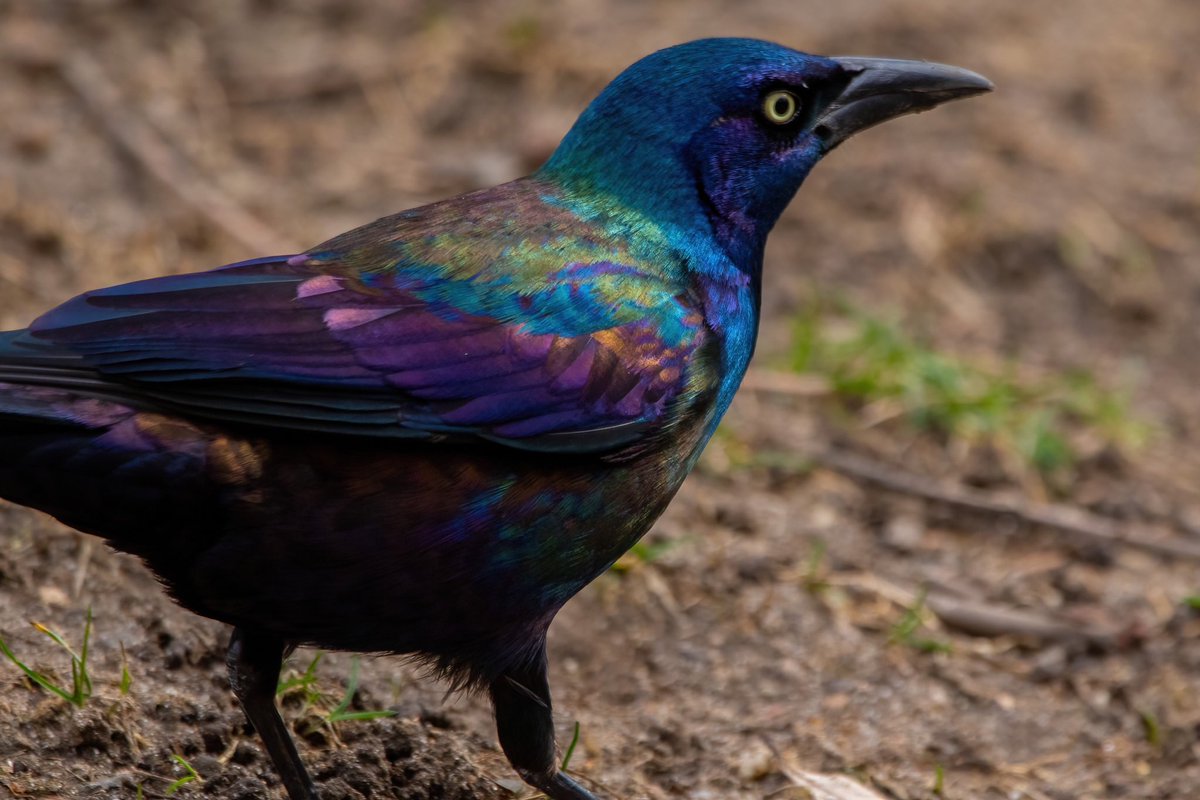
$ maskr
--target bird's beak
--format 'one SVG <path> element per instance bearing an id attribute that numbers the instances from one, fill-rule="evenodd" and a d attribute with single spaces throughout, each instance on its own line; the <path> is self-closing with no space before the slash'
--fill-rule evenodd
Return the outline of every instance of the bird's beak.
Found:
<path id="1" fill-rule="evenodd" d="M 845 88 L 821 114 L 813 127 L 814 133 L 825 141 L 827 150 L 831 150 L 856 133 L 898 116 L 925 111 L 946 102 L 990 91 L 994 85 L 981 75 L 962 68 L 930 62 L 856 57 L 838 57 L 834 59 L 851 78 Z"/>

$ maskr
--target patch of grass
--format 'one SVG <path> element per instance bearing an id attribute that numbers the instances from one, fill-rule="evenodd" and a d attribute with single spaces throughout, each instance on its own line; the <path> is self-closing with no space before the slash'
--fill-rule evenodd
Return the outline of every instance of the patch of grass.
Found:
<path id="1" fill-rule="evenodd" d="M 651 564 L 658 560 L 664 554 L 679 544 L 681 540 L 669 539 L 648 543 L 644 539 L 637 542 L 610 567 L 610 571 L 620 574 L 625 574 L 637 567 Z"/>
<path id="2" fill-rule="evenodd" d="M 566 772 L 577 746 L 580 738 L 580 724 L 577 720 L 574 725 L 574 732 L 570 743 L 565 752 L 559 769 Z"/>
<path id="3" fill-rule="evenodd" d="M 360 660 L 357 656 L 352 658 L 350 671 L 345 689 L 339 701 L 330 709 L 319 715 L 324 723 L 331 725 L 341 722 L 364 721 L 395 716 L 397 712 L 389 710 L 376 710 L 350 711 L 349 709 L 358 691 L 359 685 Z M 282 697 L 291 693 L 301 693 L 305 708 L 316 708 L 327 707 L 333 702 L 332 695 L 321 690 L 318 685 L 317 668 L 324 655 L 324 651 L 317 651 L 303 672 L 295 677 L 280 681 L 277 687 L 277 696 Z"/>
<path id="4" fill-rule="evenodd" d="M 705 449 L 704 455 L 697 464 L 697 471 L 710 474 L 722 474 L 738 471 L 755 465 L 758 455 L 753 447 L 747 442 L 727 423 L 723 423 L 717 428 Z"/>
<path id="5" fill-rule="evenodd" d="M 1139 715 L 1147 743 L 1153 747 L 1158 747 L 1162 744 L 1163 738 L 1162 727 L 1157 717 L 1154 712 L 1148 709 L 1143 709 L 1139 711 Z"/>
<path id="6" fill-rule="evenodd" d="M 944 795 L 945 781 L 945 774 L 943 766 L 940 763 L 935 766 L 935 772 L 934 779 L 931 790 L 935 795 L 940 796 Z"/>
<path id="7" fill-rule="evenodd" d="M 363 721 L 396 716 L 397 712 L 389 710 L 378 710 L 348 711 L 358 690 L 360 662 L 359 657 L 354 657 L 351 662 L 350 672 L 342 699 L 336 707 L 326 715 L 326 722 L 331 724 L 339 722 L 354 721 Z"/>
<path id="8" fill-rule="evenodd" d="M 180 755 L 174 753 L 171 758 L 178 764 L 183 767 L 185 771 L 185 775 L 169 784 L 166 789 L 166 795 L 174 795 L 178 790 L 187 785 L 194 782 L 198 783 L 203 782 L 203 778 L 199 775 L 189 762 Z"/>
<path id="9" fill-rule="evenodd" d="M 529 15 L 522 15 L 512 20 L 505 30 L 505 36 L 513 50 L 519 53 L 528 52 L 541 41 L 544 33 L 541 23 L 537 17 Z"/>
<path id="10" fill-rule="evenodd" d="M 58 633 L 39 623 L 32 623 L 34 627 L 53 641 L 70 655 L 71 662 L 71 689 L 56 684 L 52 679 L 28 666 L 17 658 L 4 640 L 0 637 L 0 652 L 22 671 L 33 682 L 77 707 L 83 707 L 92 695 L 92 683 L 87 666 L 90 638 L 92 627 L 92 610 L 89 606 L 86 615 L 81 648 L 78 654 Z"/>
<path id="11" fill-rule="evenodd" d="M 123 642 L 120 644 L 121 660 L 121 674 L 118 687 L 121 695 L 128 695 L 132 684 L 132 676 L 128 666 L 128 661 L 126 652 Z"/>
<path id="12" fill-rule="evenodd" d="M 1035 379 L 1020 375 L 1014 366 L 987 366 L 932 350 L 883 319 L 852 311 L 830 316 L 817 307 L 796 318 L 788 364 L 794 371 L 817 374 L 828 380 L 836 399 L 874 419 L 902 418 L 919 430 L 973 442 L 986 442 L 1015 455 L 1045 477 L 1069 468 L 1077 459 L 1076 436 L 1082 434 L 1123 449 L 1139 446 L 1148 438 L 1149 428 L 1131 415 L 1127 396 L 1100 385 L 1090 373 L 1077 371 Z"/>
<path id="13" fill-rule="evenodd" d="M 316 669 L 324 655 L 324 651 L 317 651 L 302 674 L 292 678 L 278 681 L 276 696 L 281 698 L 290 693 L 297 691 L 303 692 L 304 702 L 308 705 L 313 705 L 318 703 L 322 700 L 323 696 L 317 687 Z"/>
<path id="14" fill-rule="evenodd" d="M 778 474 L 793 478 L 803 477 L 810 473 L 818 466 L 818 462 L 810 456 L 793 452 L 765 448 L 756 451 L 749 465 L 755 467 L 770 470 Z"/>
<path id="15" fill-rule="evenodd" d="M 1184 598 L 1183 603 L 1184 606 L 1191 609 L 1200 611 L 1200 594 L 1189 596 Z"/>
<path id="16" fill-rule="evenodd" d="M 902 616 L 893 626 L 889 634 L 889 642 L 910 647 L 924 653 L 948 653 L 952 649 L 950 643 L 943 640 L 920 636 L 919 633 L 924 626 L 924 621 L 927 611 L 925 607 L 926 590 L 922 588 L 911 606 L 905 610 Z"/>
<path id="17" fill-rule="evenodd" d="M 826 575 L 827 571 L 825 563 L 827 552 L 827 546 L 825 541 L 817 538 L 813 542 L 808 554 L 803 580 L 804 587 L 809 593 L 818 594 L 824 592 L 830 587 Z"/>

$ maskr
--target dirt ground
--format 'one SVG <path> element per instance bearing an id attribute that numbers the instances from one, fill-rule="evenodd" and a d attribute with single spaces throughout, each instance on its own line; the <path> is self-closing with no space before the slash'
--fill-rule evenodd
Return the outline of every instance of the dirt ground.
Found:
<path id="1" fill-rule="evenodd" d="M 561 612 L 550 639 L 560 745 L 581 731 L 569 768 L 595 790 L 619 798 L 804 798 L 799 772 L 844 773 L 888 798 L 1193 798 L 1200 793 L 1200 614 L 1184 602 L 1200 593 L 1200 326 L 1193 324 L 1200 301 L 1200 5 L 1189 0 L 1002 2 L 983 0 L 666 2 L 501 0 L 453 3 L 376 0 L 216 0 L 199 4 L 126 0 L 0 0 L 0 330 L 24 326 L 40 311 L 88 288 L 306 246 L 383 214 L 527 173 L 544 158 L 588 99 L 622 68 L 652 49 L 710 34 L 754 35 L 816 52 L 934 59 L 970 67 L 995 80 L 997 93 L 864 133 L 821 164 L 780 223 L 769 245 L 759 376 L 786 352 L 796 312 L 818 296 L 840 296 L 956 356 L 1050 374 L 1081 368 L 1132 393 L 1132 412 L 1154 431 L 1142 447 L 1093 446 L 1052 486 L 988 452 L 831 404 L 819 391 L 744 389 L 697 472 L 647 540 L 656 547 L 595 582 Z M 177 755 L 203 778 L 177 787 L 174 797 L 282 798 L 275 776 L 228 690 L 223 665 L 226 630 L 172 606 L 142 566 L 29 511 L 0 503 L 0 635 L 24 661 L 66 679 L 65 654 L 27 622 L 40 621 L 77 644 L 90 606 L 93 698 L 79 710 L 31 685 L 12 664 L 0 660 L 0 797 L 165 797 L 185 774 Z M 331 653 L 317 667 L 319 686 L 334 699 L 309 707 L 299 691 L 286 695 L 284 709 L 326 799 L 528 797 L 498 751 L 485 702 L 454 697 L 394 659 L 364 659 L 355 709 L 394 709 L 394 718 L 323 724 L 347 685 L 351 656 Z M 1053 514 L 1083 513 L 1083 532 L 1029 521 L 1053 500 Z M 1007 512 L 963 493 L 968 487 L 1009 504 Z M 294 656 L 293 675 L 314 656 Z"/>

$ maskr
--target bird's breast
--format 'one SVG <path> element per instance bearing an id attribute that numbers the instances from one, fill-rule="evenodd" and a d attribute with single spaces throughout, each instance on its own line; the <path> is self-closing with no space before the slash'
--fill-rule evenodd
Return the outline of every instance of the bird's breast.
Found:
<path id="1" fill-rule="evenodd" d="M 704 317 L 715 345 L 715 351 L 711 357 L 716 363 L 711 371 L 715 394 L 703 440 L 707 441 L 728 409 L 747 369 L 755 349 L 760 315 L 760 300 L 757 282 L 751 275 L 731 268 L 726 268 L 712 277 L 701 278 L 699 288 L 703 299 Z"/>

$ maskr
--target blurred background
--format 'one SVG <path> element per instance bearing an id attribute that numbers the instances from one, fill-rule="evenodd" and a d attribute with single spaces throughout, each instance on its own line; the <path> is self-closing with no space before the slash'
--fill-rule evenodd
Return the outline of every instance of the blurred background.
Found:
<path id="1" fill-rule="evenodd" d="M 778 225 L 768 248 L 764 324 L 755 368 L 695 475 L 646 541 L 564 609 L 550 637 L 560 745 L 578 737 L 569 768 L 612 798 L 804 798 L 812 773 L 841 773 L 887 798 L 1186 798 L 1200 785 L 1200 325 L 1193 324 L 1200 301 L 1200 5 L 1186 0 L 997 3 L 986 0 L 651 2 L 624 0 L 410 2 L 404 0 L 0 1 L 0 330 L 24 326 L 41 311 L 88 288 L 302 248 L 387 213 L 520 176 L 539 166 L 587 102 L 621 69 L 652 50 L 705 35 L 753 35 L 817 53 L 940 60 L 979 71 L 995 81 L 996 93 L 871 130 L 821 164 Z M 71 656 L 27 622 L 41 622 L 78 648 L 89 606 L 92 698 L 77 708 L 34 686 L 9 659 L 0 659 L 0 785 L 17 797 L 282 797 L 224 682 L 225 631 L 174 608 L 139 565 L 28 511 L 0 504 L 0 636 L 26 665 L 69 684 Z M 497 750 L 485 702 L 455 697 L 397 662 L 300 651 L 280 697 L 327 798 L 526 797 Z M 337 708 L 396 715 L 337 722 Z"/>

